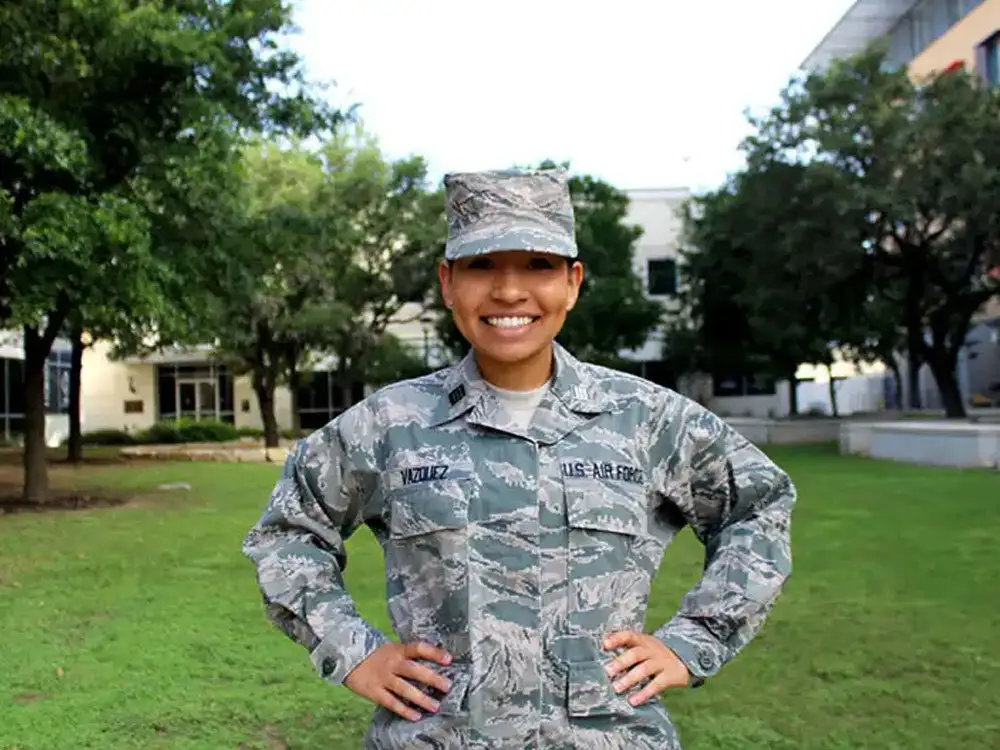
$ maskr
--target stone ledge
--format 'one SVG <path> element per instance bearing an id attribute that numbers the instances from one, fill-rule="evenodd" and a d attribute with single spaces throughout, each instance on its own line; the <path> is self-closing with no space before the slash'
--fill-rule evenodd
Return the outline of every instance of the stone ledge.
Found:
<path id="1" fill-rule="evenodd" d="M 200 461 L 260 463 L 269 461 L 279 463 L 284 461 L 293 443 L 285 442 L 274 448 L 267 449 L 262 445 L 241 443 L 196 443 L 128 446 L 121 449 L 121 455 L 134 459 L 177 461 Z"/>
<path id="2" fill-rule="evenodd" d="M 723 417 L 724 421 L 749 440 L 757 445 L 774 444 L 794 444 L 827 443 L 837 441 L 842 421 L 828 417 L 802 418 L 783 420 L 747 417 Z"/>
<path id="3" fill-rule="evenodd" d="M 846 422 L 840 428 L 839 443 L 841 453 L 924 465 L 963 468 L 985 468 L 1000 469 L 1000 424 L 942 420 L 938 421 Z"/>

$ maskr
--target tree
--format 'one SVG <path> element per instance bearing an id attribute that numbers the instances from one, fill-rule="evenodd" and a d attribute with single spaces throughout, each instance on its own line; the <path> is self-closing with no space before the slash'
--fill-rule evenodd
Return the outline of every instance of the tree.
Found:
<path id="1" fill-rule="evenodd" d="M 320 104 L 305 84 L 295 55 L 278 50 L 278 36 L 289 27 L 290 9 L 284 0 L 257 0 L 249 10 L 246 4 L 195 0 L 183 3 L 57 0 L 52 3 L 8 3 L 0 7 L 0 77 L 5 83 L 0 99 L 0 326 L 24 326 L 26 427 L 24 500 L 42 500 L 48 487 L 44 448 L 44 365 L 54 339 L 87 292 L 87 284 L 100 272 L 103 285 L 125 260 L 144 271 L 131 279 L 134 289 L 154 290 L 155 264 L 149 264 L 151 220 L 146 210 L 129 202 L 130 182 L 154 186 L 180 161 L 204 148 L 207 133 L 237 135 L 247 128 L 310 131 L 333 123 L 336 114 Z"/>
<path id="2" fill-rule="evenodd" d="M 620 352 L 642 347 L 661 320 L 663 306 L 645 295 L 642 281 L 634 272 L 635 245 L 643 231 L 627 222 L 629 199 L 626 193 L 599 179 L 586 175 L 572 175 L 569 181 L 569 189 L 574 205 L 576 236 L 580 260 L 584 263 L 585 272 L 578 302 L 560 334 L 559 341 L 577 356 L 590 361 L 617 367 L 624 366 Z M 455 357 L 462 356 L 468 345 L 437 298 L 433 305 L 438 336 Z M 557 165 L 545 160 L 538 168 L 551 168 Z"/>
<path id="3" fill-rule="evenodd" d="M 267 447 L 277 447 L 280 435 L 275 412 L 275 391 L 279 385 L 288 385 L 293 393 L 292 415 L 299 414 L 294 399 L 304 370 L 308 369 L 314 351 L 328 346 L 330 325 L 348 313 L 333 296 L 324 281 L 339 261 L 328 238 L 337 228 L 324 226 L 320 216 L 327 214 L 318 194 L 324 177 L 322 161 L 316 153 L 297 142 L 282 144 L 265 139 L 252 142 L 245 148 L 243 180 L 237 191 L 238 198 L 223 234 L 223 244 L 231 261 L 223 265 L 217 288 L 207 288 L 202 292 L 200 324 L 176 336 L 174 344 L 214 343 L 216 357 L 227 364 L 235 374 L 248 374 L 259 403 Z"/>
<path id="4" fill-rule="evenodd" d="M 860 311 L 867 292 L 862 235 L 866 214 L 849 189 L 850 178 L 831 165 L 818 162 L 804 164 L 757 160 L 718 190 L 693 199 L 686 217 L 687 248 L 683 253 L 683 295 L 691 317 L 675 320 L 669 339 L 679 350 L 688 352 L 688 364 L 706 371 L 765 375 L 789 382 L 789 413 L 798 413 L 796 370 L 805 361 L 833 366 L 836 351 L 872 338 Z"/>
<path id="5" fill-rule="evenodd" d="M 973 315 L 992 297 L 1000 293 L 1000 283 L 988 273 L 1000 258 L 1000 217 L 994 208 L 1000 196 L 1000 95 L 964 71 L 948 71 L 921 81 L 910 81 L 905 70 L 890 69 L 883 48 L 875 48 L 788 85 L 780 104 L 767 117 L 753 121 L 755 132 L 746 143 L 748 161 L 777 160 L 793 163 L 816 161 L 832 165 L 853 179 L 845 180 L 852 203 L 858 201 L 866 207 L 865 247 L 873 294 L 890 304 L 895 318 L 906 331 L 906 348 L 912 365 L 926 361 L 935 377 L 948 417 L 963 417 L 965 412 L 955 373 L 957 360 Z"/>
<path id="6" fill-rule="evenodd" d="M 278 445 L 279 431 L 274 409 L 274 390 L 286 384 L 292 392 L 293 432 L 299 430 L 297 397 L 303 374 L 324 357 L 335 366 L 338 385 L 349 395 L 352 382 L 376 381 L 394 372 L 413 373 L 415 362 L 386 331 L 407 302 L 423 303 L 432 284 L 430 258 L 443 242 L 442 198 L 426 182 L 426 167 L 419 157 L 389 162 L 360 126 L 331 137 L 315 150 L 296 143 L 260 142 L 248 150 L 246 181 L 242 194 L 241 215 L 233 220 L 228 244 L 239 264 L 229 268 L 224 291 L 203 303 L 215 311 L 201 338 L 214 337 L 218 355 L 237 371 L 250 374 L 260 406 L 268 447 Z"/>
<path id="7" fill-rule="evenodd" d="M 389 325 L 416 321 L 424 314 L 436 287 L 436 260 L 441 256 L 445 240 L 444 192 L 429 182 L 426 162 L 419 156 L 390 161 L 380 150 L 376 141 L 360 128 L 332 137 L 322 152 L 327 173 L 321 192 L 323 204 L 330 209 L 323 221 L 339 230 L 333 239 L 339 261 L 328 280 L 333 296 L 348 314 L 330 324 L 331 352 L 335 358 L 337 379 L 344 392 L 344 403 L 349 403 L 352 382 L 370 381 L 373 376 L 383 377 L 398 365 L 401 372 L 411 372 L 411 362 L 389 354 L 395 344 L 385 336 Z M 387 369 L 386 362 L 397 363 Z"/>

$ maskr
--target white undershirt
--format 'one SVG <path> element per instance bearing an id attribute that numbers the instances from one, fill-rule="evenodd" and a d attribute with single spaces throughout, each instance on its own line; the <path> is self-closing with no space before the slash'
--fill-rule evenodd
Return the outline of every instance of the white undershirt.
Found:
<path id="1" fill-rule="evenodd" d="M 501 389 L 491 385 L 489 386 L 517 427 L 522 430 L 527 429 L 540 402 L 549 388 L 548 382 L 539 388 L 527 391 Z"/>

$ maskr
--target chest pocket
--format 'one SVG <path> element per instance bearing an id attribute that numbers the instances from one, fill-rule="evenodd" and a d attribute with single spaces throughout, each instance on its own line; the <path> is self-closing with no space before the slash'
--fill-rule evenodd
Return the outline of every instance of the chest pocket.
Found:
<path id="1" fill-rule="evenodd" d="M 467 649 L 466 634 L 468 618 L 469 520 L 470 503 L 476 494 L 477 479 L 470 462 L 466 465 L 424 465 L 395 470 L 387 478 L 388 537 L 384 548 L 389 606 L 397 632 L 403 640 L 426 640 L 447 647 L 457 658 Z"/>
<path id="2" fill-rule="evenodd" d="M 623 573 L 633 565 L 632 557 L 637 548 L 648 535 L 647 501 L 644 486 L 603 479 L 571 479 L 564 482 L 570 553 L 570 578 L 575 581 Z"/>
<path id="3" fill-rule="evenodd" d="M 650 533 L 646 484 L 640 481 L 624 481 L 616 477 L 564 477 L 564 487 L 568 533 L 567 560 L 568 624 L 573 638 L 568 641 L 564 658 L 570 662 L 584 662 L 601 660 L 600 640 L 606 633 L 621 629 L 642 629 L 652 574 L 658 564 L 653 547 L 656 543 Z"/>

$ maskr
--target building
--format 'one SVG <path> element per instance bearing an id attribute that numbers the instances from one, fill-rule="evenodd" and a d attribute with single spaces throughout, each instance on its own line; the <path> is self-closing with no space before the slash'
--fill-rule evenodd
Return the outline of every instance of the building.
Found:
<path id="1" fill-rule="evenodd" d="M 0 442 L 7 442 L 23 434 L 25 414 L 23 389 L 24 359 L 23 335 L 17 331 L 0 331 Z M 63 339 L 56 339 L 46 364 L 45 377 L 46 439 L 49 445 L 59 445 L 69 434 L 69 376 L 71 364 L 71 348 L 69 342 Z"/>
<path id="2" fill-rule="evenodd" d="M 1000 0 L 857 0 L 803 62 L 803 68 L 810 71 L 822 70 L 834 60 L 860 52 L 876 40 L 887 39 L 889 44 L 889 64 L 906 67 L 916 79 L 958 64 L 979 72 L 990 82 L 1000 82 L 997 42 L 1000 38 Z"/>
<path id="3" fill-rule="evenodd" d="M 662 188 L 658 189 L 639 189 L 627 191 L 630 201 L 627 223 L 643 228 L 643 233 L 637 243 L 633 260 L 635 273 L 643 282 L 647 295 L 662 302 L 669 313 L 673 308 L 678 289 L 681 235 L 683 227 L 683 206 L 692 197 L 688 188 Z M 622 356 L 636 363 L 636 373 L 654 382 L 670 387 L 676 387 L 677 375 L 663 351 L 664 339 L 663 330 L 657 330 L 648 339 L 645 345 L 638 350 L 621 352 Z"/>
<path id="4" fill-rule="evenodd" d="M 888 40 L 888 64 L 895 66 L 904 66 L 913 80 L 918 81 L 939 72 L 962 67 L 979 75 L 989 84 L 1000 84 L 1000 0 L 857 0 L 802 63 L 807 71 L 821 71 L 834 60 L 860 52 L 876 40 Z M 995 298 L 975 316 L 958 364 L 959 382 L 967 403 L 974 406 L 1000 401 L 1000 300 Z M 920 377 L 923 406 L 933 408 L 940 407 L 938 391 L 927 367 Z"/>

